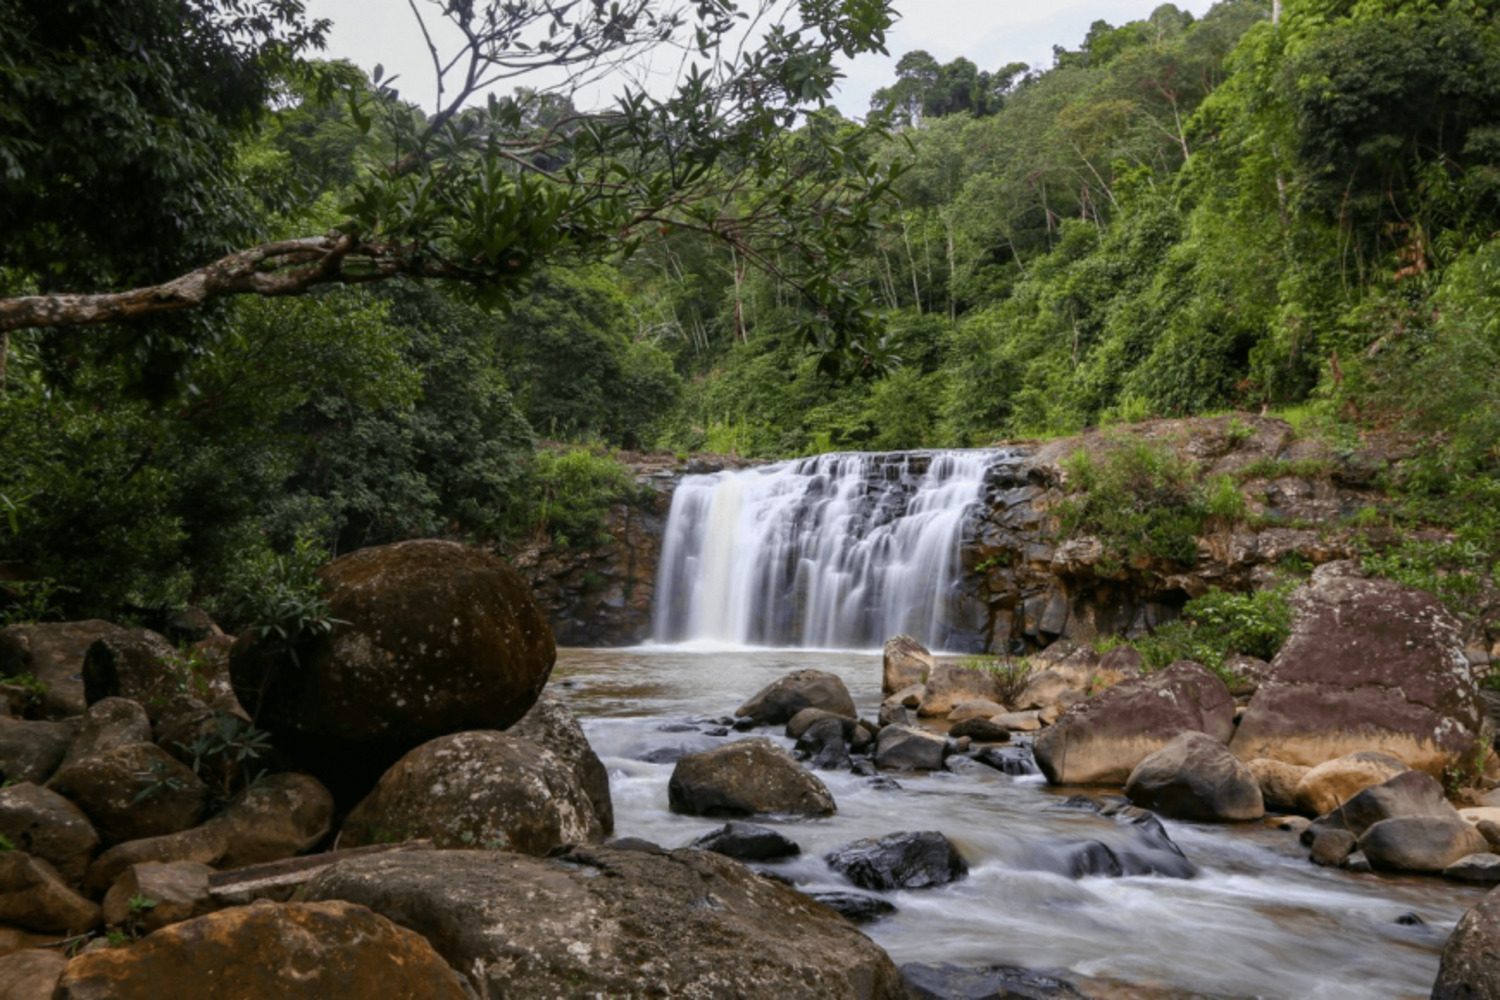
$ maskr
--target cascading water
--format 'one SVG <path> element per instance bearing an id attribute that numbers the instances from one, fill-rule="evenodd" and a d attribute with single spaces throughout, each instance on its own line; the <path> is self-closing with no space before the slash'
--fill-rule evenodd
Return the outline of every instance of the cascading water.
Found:
<path id="1" fill-rule="evenodd" d="M 685 477 L 676 489 L 664 537 L 654 611 L 654 635 L 657 642 L 705 640 L 744 645 L 869 648 L 902 631 L 937 649 L 946 649 L 954 626 L 963 524 L 985 493 L 985 474 L 1008 453 L 997 451 L 939 451 L 883 454 L 831 454 L 753 469 Z"/>

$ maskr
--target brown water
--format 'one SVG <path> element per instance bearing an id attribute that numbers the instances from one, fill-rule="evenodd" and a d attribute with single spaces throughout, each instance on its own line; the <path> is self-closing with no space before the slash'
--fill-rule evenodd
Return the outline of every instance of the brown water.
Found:
<path id="1" fill-rule="evenodd" d="M 972 869 L 969 879 L 938 889 L 886 894 L 899 911 L 863 928 L 900 963 L 1006 964 L 1062 970 L 1074 979 L 1130 984 L 1111 996 L 1181 996 L 1372 1000 L 1429 996 L 1447 933 L 1484 892 L 1430 879 L 1359 876 L 1313 866 L 1293 835 L 1256 825 L 1220 826 L 1167 822 L 1167 831 L 1202 873 L 1190 881 L 1152 877 L 1071 879 L 1057 872 L 1063 845 L 1088 840 L 1116 842 L 1131 835 L 1106 817 L 1057 809 L 1064 795 L 1035 776 L 1012 778 L 984 767 L 972 774 L 896 775 L 900 789 L 884 791 L 849 773 L 819 772 L 840 806 L 833 818 L 773 823 L 802 846 L 803 856 L 775 867 L 801 886 L 848 886 L 817 858 L 825 851 L 850 840 L 905 830 L 939 829 L 960 846 Z M 610 769 L 618 836 L 638 836 L 669 847 L 683 846 L 723 821 L 673 815 L 666 806 L 671 766 L 638 759 L 653 750 L 684 744 L 698 750 L 735 737 L 708 737 L 706 718 L 726 716 L 759 688 L 792 670 L 811 666 L 843 677 L 864 716 L 874 718 L 879 703 L 879 653 L 646 647 L 626 650 L 563 650 L 549 688 L 579 713 L 592 744 Z M 1418 913 L 1424 925 L 1400 925 L 1397 916 Z M 694 731 L 666 732 L 660 726 L 690 723 Z M 757 730 L 789 745 L 778 730 Z"/>

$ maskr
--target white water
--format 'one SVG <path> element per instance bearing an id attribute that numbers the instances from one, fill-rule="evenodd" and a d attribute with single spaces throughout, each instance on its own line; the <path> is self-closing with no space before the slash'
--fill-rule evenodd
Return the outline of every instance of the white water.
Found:
<path id="1" fill-rule="evenodd" d="M 664 538 L 654 610 L 654 635 L 657 642 L 706 641 L 732 644 L 834 648 L 870 648 L 903 631 L 935 649 L 946 648 L 952 631 L 963 523 L 983 496 L 985 473 L 1007 453 L 995 451 L 942 451 L 886 454 L 831 454 L 753 469 L 684 477 L 675 492 Z"/>

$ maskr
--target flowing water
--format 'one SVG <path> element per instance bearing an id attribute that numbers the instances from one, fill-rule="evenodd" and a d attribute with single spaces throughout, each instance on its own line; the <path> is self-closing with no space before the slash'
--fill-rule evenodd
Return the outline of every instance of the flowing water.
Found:
<path id="1" fill-rule="evenodd" d="M 1010 777 L 987 768 L 972 774 L 896 775 L 901 788 L 883 791 L 852 773 L 821 772 L 840 809 L 831 819 L 772 822 L 802 846 L 802 856 L 773 866 L 802 887 L 849 887 L 817 858 L 840 843 L 905 830 L 940 830 L 958 844 L 972 867 L 968 879 L 936 889 L 885 894 L 899 911 L 863 927 L 896 961 L 1063 969 L 1092 995 L 1123 997 L 1303 998 L 1365 1000 L 1429 996 L 1443 942 L 1463 912 L 1481 898 L 1484 891 L 1426 879 L 1356 875 L 1312 866 L 1293 835 L 1256 824 L 1221 826 L 1167 822 L 1166 829 L 1201 873 L 1189 881 L 1152 877 L 1070 879 L 1057 870 L 1063 845 L 1095 839 L 1115 844 L 1131 834 L 1106 817 L 1059 808 L 1066 794 L 1047 788 L 1040 777 Z M 571 704 L 610 771 L 619 836 L 639 836 L 672 848 L 684 845 L 723 822 L 670 814 L 666 789 L 673 765 L 640 759 L 665 748 L 702 749 L 741 735 L 709 736 L 709 718 L 726 716 L 759 688 L 796 668 L 815 667 L 843 677 L 864 717 L 874 717 L 879 703 L 879 653 L 646 647 L 628 650 L 563 650 L 550 689 Z M 1412 927 L 1396 920 L 1411 912 L 1426 922 Z M 789 746 L 778 730 L 757 730 Z"/>
<path id="2" fill-rule="evenodd" d="M 880 454 L 831 454 L 752 469 L 684 477 L 675 490 L 663 541 L 653 635 L 665 643 L 687 640 L 775 646 L 867 648 L 903 631 L 932 648 L 947 648 L 960 567 L 958 555 L 964 521 L 984 495 L 986 473 L 1009 454 L 1001 451 L 941 451 Z"/>

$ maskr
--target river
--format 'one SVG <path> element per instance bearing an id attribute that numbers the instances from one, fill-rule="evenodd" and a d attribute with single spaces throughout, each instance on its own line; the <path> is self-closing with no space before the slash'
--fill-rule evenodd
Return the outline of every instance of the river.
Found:
<path id="1" fill-rule="evenodd" d="M 1166 822 L 1168 832 L 1201 873 L 1191 880 L 1144 877 L 1071 879 L 1055 871 L 1060 845 L 1090 840 L 1113 842 L 1131 835 L 1109 818 L 1059 807 L 1077 789 L 1051 790 L 1040 776 L 1011 777 L 982 766 L 967 774 L 894 775 L 900 788 L 883 790 L 853 773 L 819 772 L 839 806 L 831 819 L 771 822 L 802 846 L 802 856 L 774 867 L 801 887 L 848 886 L 818 859 L 828 849 L 855 839 L 905 830 L 940 830 L 958 845 L 971 866 L 969 878 L 943 888 L 886 894 L 898 912 L 862 927 L 900 963 L 1011 965 L 1060 970 L 1092 996 L 1376 1000 L 1429 997 L 1443 943 L 1458 920 L 1485 892 L 1431 879 L 1358 875 L 1313 866 L 1293 835 L 1257 823 L 1234 826 Z M 792 670 L 811 666 L 843 677 L 863 717 L 875 718 L 880 700 L 880 654 L 876 653 L 662 646 L 617 650 L 561 650 L 549 689 L 573 708 L 610 773 L 618 836 L 638 836 L 671 848 L 683 846 L 723 821 L 674 815 L 666 807 L 672 763 L 648 763 L 640 758 L 681 744 L 697 750 L 743 735 L 709 736 L 707 719 L 727 716 L 756 690 Z M 755 731 L 790 746 L 778 728 Z M 1421 917 L 1421 924 L 1398 923 L 1408 913 Z"/>

